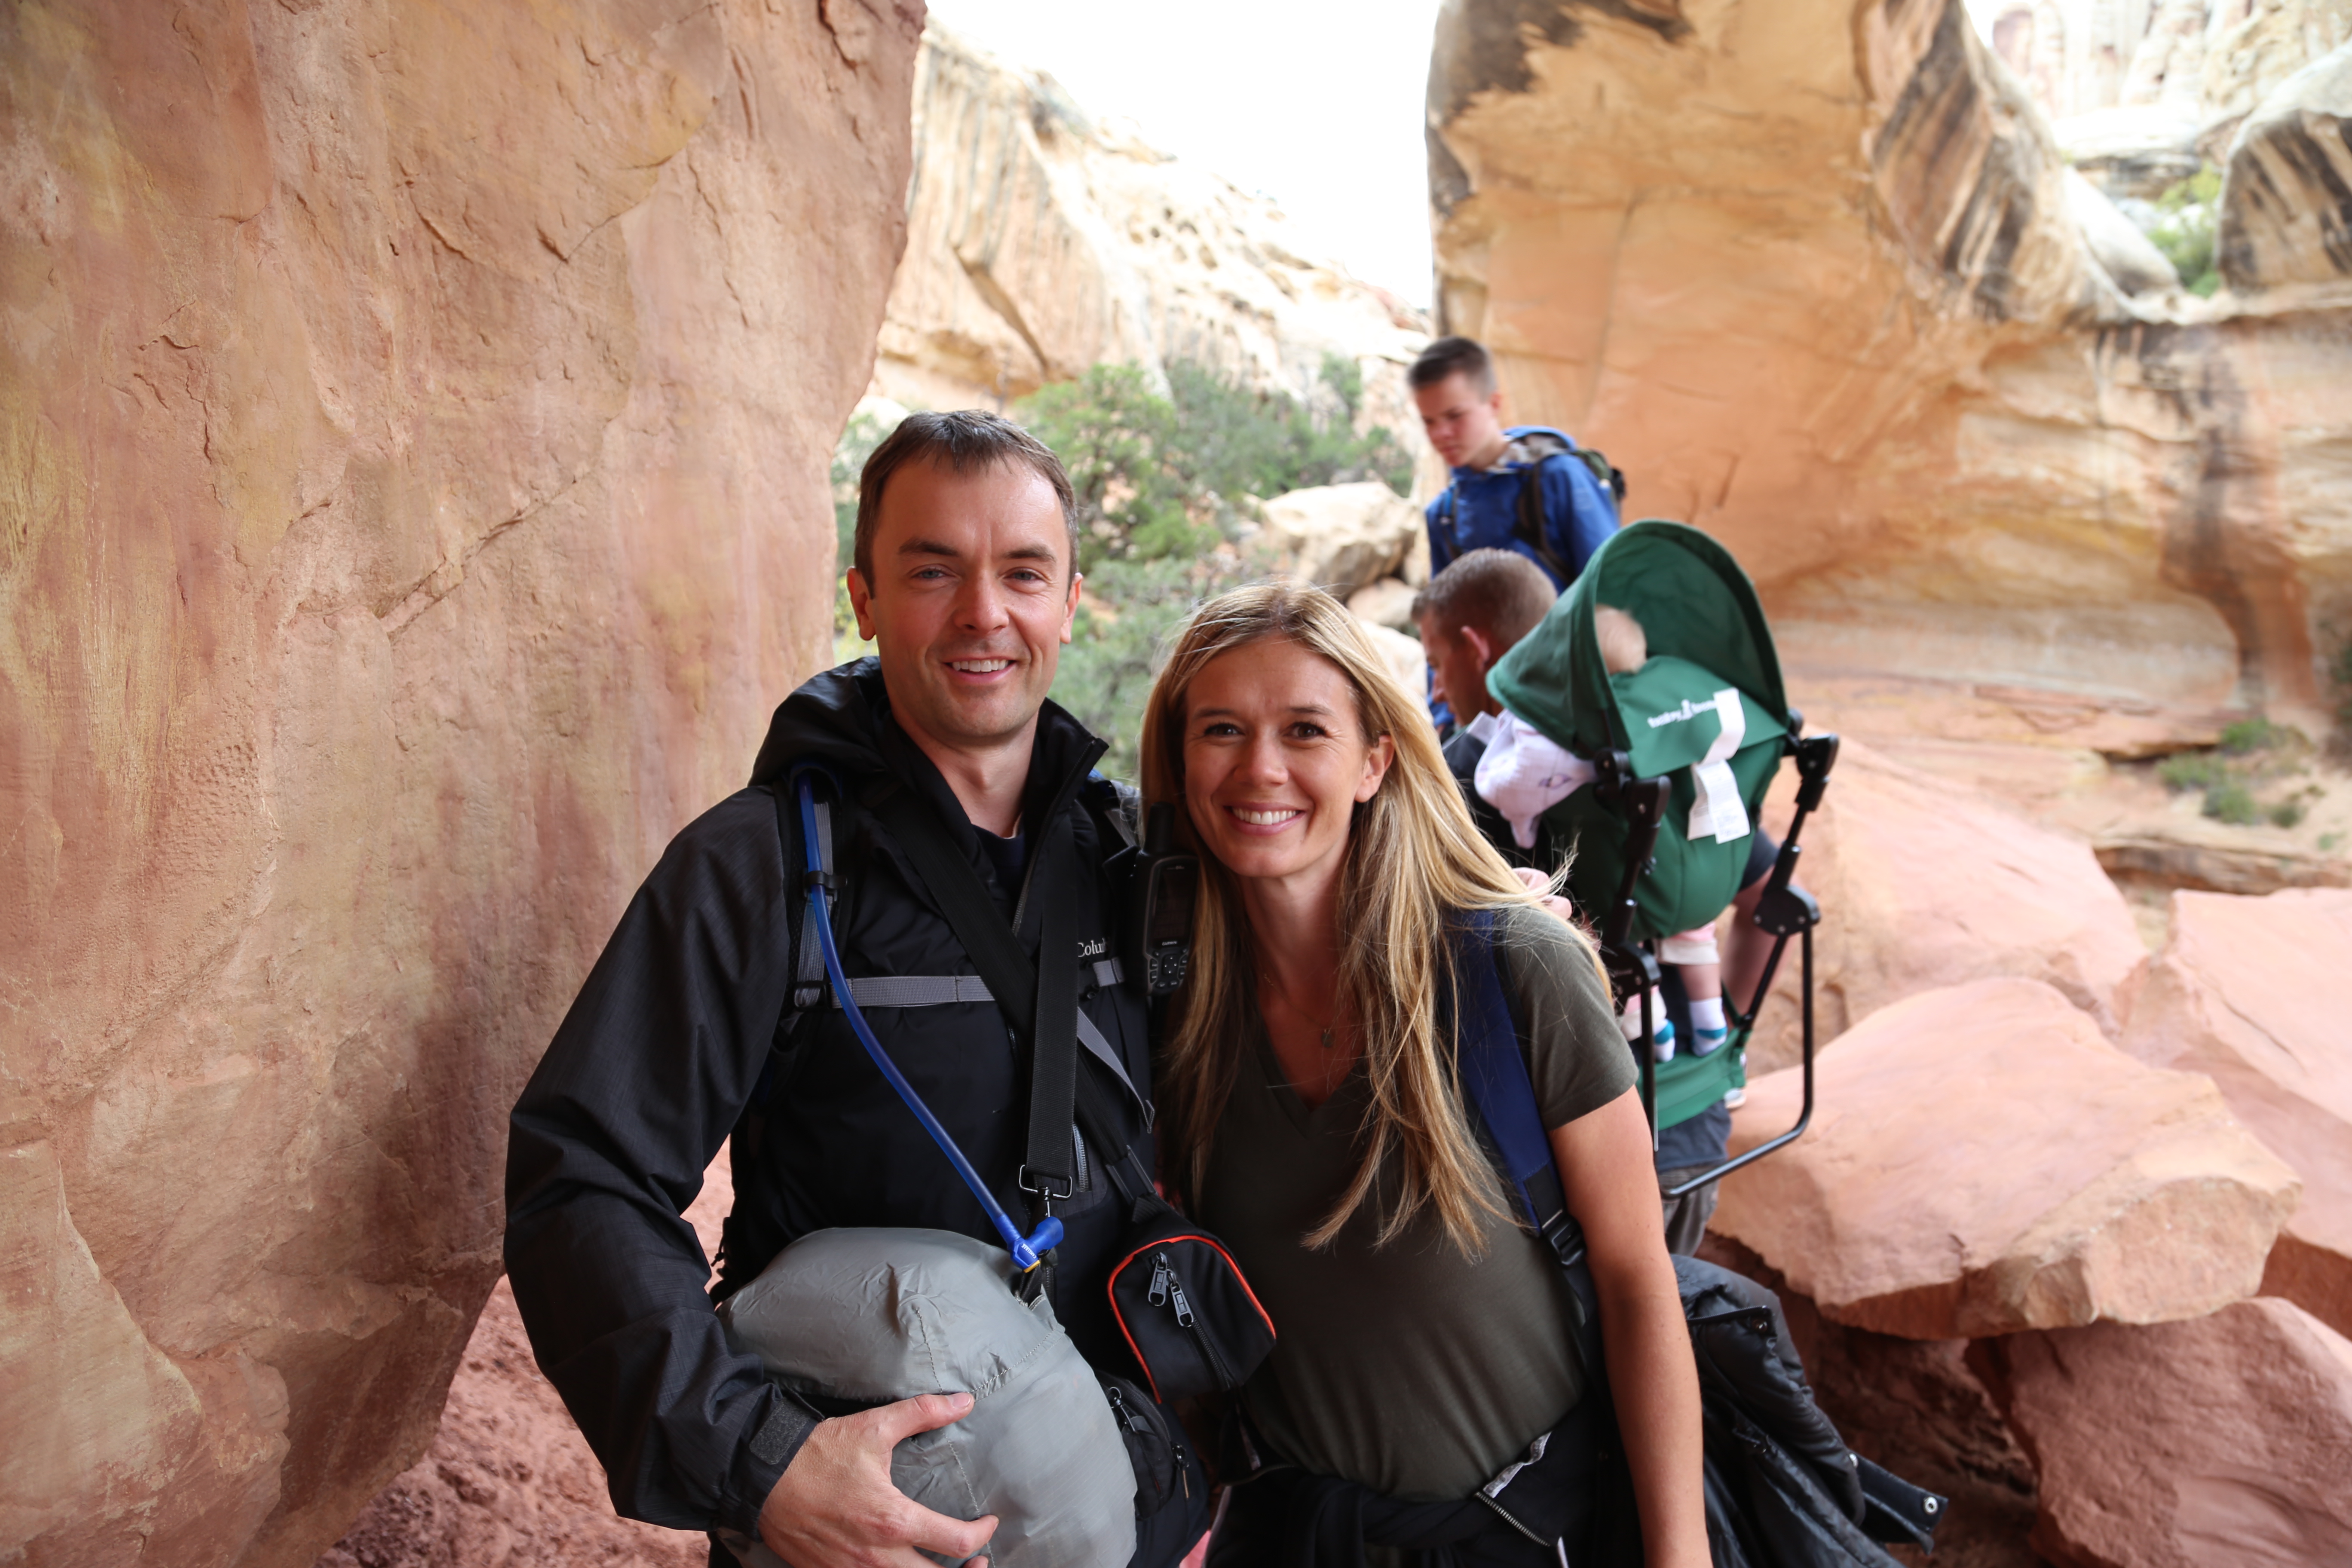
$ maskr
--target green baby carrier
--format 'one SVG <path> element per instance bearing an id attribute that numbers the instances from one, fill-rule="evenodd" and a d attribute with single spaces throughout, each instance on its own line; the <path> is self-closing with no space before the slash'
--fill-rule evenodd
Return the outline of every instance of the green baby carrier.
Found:
<path id="1" fill-rule="evenodd" d="M 1811 929 L 1819 910 L 1790 883 L 1802 819 L 1817 804 L 1837 747 L 1834 735 L 1801 740 L 1802 718 L 1790 707 L 1769 626 L 1752 584 L 1727 551 L 1700 530 L 1670 521 L 1639 521 L 1609 538 L 1540 623 L 1488 672 L 1488 689 L 1510 712 L 1567 751 L 1596 763 L 1600 781 L 1553 805 L 1543 819 L 1552 843 L 1570 845 L 1570 897 L 1597 926 L 1621 998 L 1656 980 L 1656 963 L 1643 944 L 1715 921 L 1739 891 L 1766 795 L 1785 755 L 1797 757 L 1801 781 L 1797 815 L 1756 915 L 1778 941 L 1762 984 L 1744 1012 L 1727 995 L 1732 1047 L 1704 1058 L 1684 1056 L 1654 1069 L 1643 1048 L 1645 1099 L 1660 1129 L 1690 1119 L 1745 1083 L 1745 1040 L 1788 939 L 1804 937 L 1807 1061 L 1811 1061 Z M 1643 626 L 1649 658 L 1639 670 L 1612 674 L 1604 666 L 1595 616 L 1604 605 L 1628 613 Z"/>

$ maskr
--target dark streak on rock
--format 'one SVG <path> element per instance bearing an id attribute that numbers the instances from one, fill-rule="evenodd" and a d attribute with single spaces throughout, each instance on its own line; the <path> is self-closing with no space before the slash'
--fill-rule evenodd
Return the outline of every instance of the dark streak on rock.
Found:
<path id="1" fill-rule="evenodd" d="M 2297 647 L 2304 617 L 2282 613 L 2281 584 L 2290 595 L 2298 578 L 2293 563 L 2250 521 L 2263 512 L 2259 472 L 2248 463 L 2250 400 L 2234 372 L 2222 328 L 2143 322 L 2101 331 L 2095 352 L 2104 380 L 2119 359 L 2135 362 L 2140 384 L 2169 404 L 2190 436 L 2180 458 L 2174 488 L 2181 500 L 2164 529 L 2159 571 L 2163 582 L 2211 603 L 2239 647 L 2239 700 L 2258 709 L 2271 694 L 2267 671 L 2309 658 L 2309 648 Z"/>
<path id="2" fill-rule="evenodd" d="M 1460 0 L 1441 21 L 1433 49 L 1427 103 L 1433 124 L 1450 123 L 1479 93 L 1493 89 L 1514 94 L 1528 92 L 1536 84 L 1528 52 L 1536 42 L 1572 48 L 1581 38 L 1584 26 L 1571 12 L 1592 12 L 1644 27 L 1669 43 L 1679 42 L 1692 31 L 1674 0 Z"/>
<path id="3" fill-rule="evenodd" d="M 1440 219 L 1450 216 L 1455 206 L 1471 194 L 1472 186 L 1466 171 L 1444 142 L 1437 126 L 1433 124 L 1426 128 L 1425 136 L 1428 158 L 1430 199 Z"/>
<path id="4" fill-rule="evenodd" d="M 2306 215 L 2316 226 L 2320 252 L 2336 278 L 2352 276 L 2352 185 L 2321 139 L 2330 134 L 2352 154 L 2352 121 L 2306 113 L 2271 121 L 2245 139 L 2231 157 L 2221 198 L 2217 244 L 2219 270 L 2232 290 L 2251 291 L 2285 282 L 2317 281 L 2307 275 L 2283 277 L 2264 274 L 2266 258 L 2275 267 L 2277 254 L 2267 256 Z"/>
<path id="5" fill-rule="evenodd" d="M 2036 176 L 2024 146 L 2015 138 L 1994 133 L 1972 170 L 1964 152 L 1993 112 L 1970 62 L 1964 14 L 1957 0 L 1945 0 L 1930 43 L 1899 91 L 1872 144 L 1874 174 L 1898 231 L 1915 256 L 1968 291 L 1975 313 L 1990 321 L 2007 320 L 2013 307 L 2012 263 L 2033 214 Z M 1886 0 L 1891 18 L 1919 0 Z"/>
<path id="6" fill-rule="evenodd" d="M 1473 192 L 1471 179 L 1439 134 L 1482 92 L 1526 93 L 1537 85 L 1528 52 L 1538 42 L 1565 48 L 1578 45 L 1585 26 L 1571 12 L 1591 12 L 1644 27 L 1667 43 L 1678 43 L 1691 33 L 1691 26 L 1680 14 L 1679 0 L 1458 0 L 1440 16 L 1433 46 L 1426 97 L 1430 194 L 1433 205 L 1441 220 Z"/>

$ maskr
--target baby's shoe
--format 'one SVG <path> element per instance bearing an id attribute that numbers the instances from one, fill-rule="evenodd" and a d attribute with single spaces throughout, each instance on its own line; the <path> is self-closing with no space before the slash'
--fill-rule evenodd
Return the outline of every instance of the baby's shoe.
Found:
<path id="1" fill-rule="evenodd" d="M 1748 1096 L 1746 1088 L 1742 1086 L 1734 1088 L 1727 1092 L 1722 1102 L 1727 1110 L 1736 1110 L 1744 1105 Z"/>
<path id="2" fill-rule="evenodd" d="M 1654 1060 L 1662 1065 L 1672 1061 L 1676 1054 L 1677 1039 L 1675 1026 L 1670 1020 L 1661 1017 L 1656 1022 L 1653 1040 Z"/>
<path id="3" fill-rule="evenodd" d="M 1703 1058 L 1710 1056 L 1724 1047 L 1728 1041 L 1728 1028 L 1709 1028 L 1694 1026 L 1690 1051 L 1694 1057 Z"/>

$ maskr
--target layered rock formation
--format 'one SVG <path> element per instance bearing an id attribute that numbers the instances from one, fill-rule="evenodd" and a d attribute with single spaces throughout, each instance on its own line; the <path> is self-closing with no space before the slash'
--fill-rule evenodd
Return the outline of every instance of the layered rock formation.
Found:
<path id="1" fill-rule="evenodd" d="M 1755 1252 L 1836 1322 L 1920 1341 L 1968 1338 L 2107 1321 L 2143 1323 L 2199 1316 L 2252 1295 L 2300 1186 L 2292 1171 L 2239 1124 L 2209 1079 L 2151 1069 L 2105 1041 L 2089 1017 L 2046 984 L 2002 978 L 1924 993 L 1881 1010 L 1840 1039 L 1816 1068 L 1818 1102 L 1806 1136 L 1727 1183 L 1713 1228 Z M 1758 1079 L 1735 1120 L 1734 1152 L 1795 1125 L 1803 1091 L 1793 1068 Z"/>
<path id="2" fill-rule="evenodd" d="M 2216 157 L 2250 110 L 2298 68 L 2352 37 L 2352 5 L 2341 0 L 1969 0 L 1969 8 L 1993 51 L 2020 79 L 2034 104 L 2055 123 L 2070 153 L 2104 163 L 2138 160 L 2147 168 L 2120 173 L 2143 190 L 2195 172 L 2200 148 Z"/>
<path id="3" fill-rule="evenodd" d="M 2352 462 L 2351 294 L 2126 297 L 2092 257 L 2067 210 L 2063 164 L 2042 113 L 1980 44 L 1957 0 L 1801 0 L 1792 7 L 1539 5 L 1452 0 L 1439 23 L 1429 101 L 1442 326 L 1488 341 L 1519 415 L 1561 425 L 1609 451 L 1631 477 L 1630 512 L 1694 521 L 1724 539 L 1759 580 L 1800 691 L 1842 702 L 1864 686 L 1903 685 L 1907 727 L 1942 734 L 2140 752 L 2207 737 L 2230 712 L 2315 705 L 2330 626 L 2352 608 L 2352 493 L 2336 480 Z"/>
<path id="4" fill-rule="evenodd" d="M 1216 176 L 1156 153 L 1129 130 L 1093 121 L 1052 79 L 1008 66 L 932 26 L 925 34 L 912 115 L 918 163 L 908 192 L 910 236 L 892 289 L 875 378 L 877 392 L 917 407 L 994 406 L 1104 362 L 1159 367 L 1175 358 L 1214 366 L 1253 385 L 1315 398 L 1328 354 L 1359 365 L 1366 381 L 1362 418 L 1395 429 L 1417 454 L 1420 431 L 1404 390 L 1402 372 L 1429 335 L 1424 316 L 1329 262 L 1304 257 L 1279 211 Z"/>
<path id="5" fill-rule="evenodd" d="M 373 0 L 149 5 L 33 0 L 0 18 L 0 1558 L 42 1564 L 307 1563 L 428 1440 L 467 1331 L 498 1272 L 505 1111 L 634 884 L 673 830 L 741 778 L 771 707 L 827 646 L 828 586 L 799 567 L 831 537 L 825 458 L 860 388 L 903 230 L 907 107 L 920 12 L 885 0 L 665 7 L 625 0 L 468 7 Z"/>

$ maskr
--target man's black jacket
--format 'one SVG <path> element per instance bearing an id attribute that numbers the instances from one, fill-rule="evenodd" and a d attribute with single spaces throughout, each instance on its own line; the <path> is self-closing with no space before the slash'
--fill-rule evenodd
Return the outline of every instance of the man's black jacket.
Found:
<path id="1" fill-rule="evenodd" d="M 976 972 L 922 882 L 863 803 L 889 789 L 911 789 L 928 802 L 992 889 L 995 873 L 961 805 L 931 763 L 890 719 L 877 663 L 870 658 L 815 677 L 780 707 L 748 786 L 680 833 L 634 899 L 511 1115 L 505 1264 L 537 1358 L 606 1469 L 615 1507 L 624 1515 L 677 1528 L 755 1532 L 758 1510 L 816 1419 L 766 1380 L 757 1358 L 731 1350 L 705 1290 L 709 1267 L 683 1213 L 730 1132 L 737 1197 L 724 1247 L 727 1282 L 748 1282 L 788 1240 L 827 1226 L 944 1228 L 998 1242 L 982 1211 L 858 1045 L 829 996 L 778 1030 L 793 988 L 802 869 L 779 822 L 778 798 L 795 763 L 824 762 L 842 783 L 834 827 L 840 899 L 833 913 L 847 974 L 940 975 Z M 1080 790 L 1102 744 L 1050 701 L 1040 717 L 1023 822 L 1031 847 L 1055 814 L 1071 813 L 1077 854 L 1033 869 L 1026 889 L 999 889 L 1034 957 L 1044 900 L 1065 900 L 1081 938 L 1081 1006 L 1121 1055 L 1133 1083 L 1147 1087 L 1146 1016 L 1135 986 L 1097 984 L 1091 960 L 1118 951 L 1107 860 L 1122 847 Z M 869 1011 L 879 1039 L 1017 1221 L 1030 1213 L 1016 1180 L 1025 1141 L 1027 1065 L 993 1002 Z M 1080 1350 L 1099 1368 L 1123 1370 L 1104 1289 L 1124 1211 L 1089 1150 L 1083 1187 L 1066 1205 L 1053 1304 Z M 1147 1170 L 1152 1158 L 1139 1121 L 1131 1132 Z"/>

